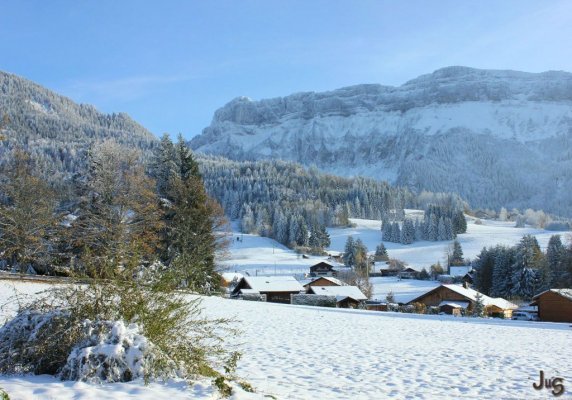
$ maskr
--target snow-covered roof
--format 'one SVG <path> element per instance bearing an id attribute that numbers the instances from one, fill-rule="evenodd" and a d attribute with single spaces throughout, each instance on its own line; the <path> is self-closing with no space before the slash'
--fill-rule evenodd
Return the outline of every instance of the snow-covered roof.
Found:
<path id="1" fill-rule="evenodd" d="M 231 282 L 234 280 L 238 281 L 239 280 L 244 277 L 243 276 L 241 273 L 233 272 L 226 272 L 221 274 L 222 279 L 226 282 Z"/>
<path id="2" fill-rule="evenodd" d="M 257 276 L 259 277 L 244 277 L 244 279 L 250 288 L 258 292 L 296 292 L 304 290 L 301 284 L 292 276 L 277 276 L 263 277 Z"/>
<path id="3" fill-rule="evenodd" d="M 465 309 L 469 306 L 470 302 L 468 301 L 452 301 L 444 300 L 446 301 L 442 301 L 438 306 L 441 307 L 446 305 L 450 306 L 454 308 L 461 308 Z"/>
<path id="4" fill-rule="evenodd" d="M 550 289 L 538 294 L 537 295 L 533 297 L 533 301 L 539 297 L 543 294 L 547 292 L 552 292 L 560 295 L 570 300 L 572 300 L 572 289 L 566 288 L 562 289 Z"/>
<path id="5" fill-rule="evenodd" d="M 450 274 L 448 275 L 455 276 L 464 276 L 471 271 L 472 267 L 470 266 L 450 266 Z"/>
<path id="6" fill-rule="evenodd" d="M 346 286 L 348 285 L 344 282 L 336 278 L 327 276 L 321 276 L 315 279 L 303 286 L 310 286 L 315 282 L 321 279 L 324 279 L 329 281 L 333 283 L 338 286 Z"/>
<path id="7" fill-rule="evenodd" d="M 492 298 L 481 293 L 482 299 L 484 306 L 495 306 L 502 309 L 517 309 L 518 306 L 502 298 Z M 476 302 L 476 297 L 479 292 L 475 290 L 470 288 L 466 288 L 460 285 L 452 284 L 445 284 L 441 285 L 471 300 Z"/>
<path id="8" fill-rule="evenodd" d="M 338 301 L 342 300 L 348 297 L 358 301 L 367 300 L 367 297 L 362 293 L 358 287 L 354 286 L 312 286 L 311 289 L 314 294 L 319 295 L 335 296 Z"/>

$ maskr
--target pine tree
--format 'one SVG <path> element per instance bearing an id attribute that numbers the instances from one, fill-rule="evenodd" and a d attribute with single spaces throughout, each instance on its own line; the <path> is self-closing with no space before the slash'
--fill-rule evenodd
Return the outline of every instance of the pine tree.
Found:
<path id="1" fill-rule="evenodd" d="M 492 275 L 491 295 L 495 297 L 507 297 L 511 296 L 513 283 L 512 281 L 513 273 L 513 267 L 515 263 L 515 248 L 507 247 L 498 245 L 494 249 L 491 255 L 492 255 L 494 263 Z"/>
<path id="2" fill-rule="evenodd" d="M 350 235 L 347 239 L 345 245 L 343 260 L 344 258 L 344 264 L 349 267 L 353 267 L 355 264 L 355 258 L 356 260 L 355 253 L 355 242 L 352 236 Z"/>
<path id="3" fill-rule="evenodd" d="M 376 261 L 388 261 L 389 259 L 386 248 L 383 243 L 380 243 L 376 248 L 374 259 Z"/>
<path id="4" fill-rule="evenodd" d="M 369 267 L 368 253 L 367 255 L 368 250 L 360 238 L 355 241 L 354 248 L 354 253 L 355 261 L 354 265 L 356 269 L 367 270 Z"/>
<path id="5" fill-rule="evenodd" d="M 454 240 L 453 244 L 453 248 L 452 255 L 450 259 L 450 265 L 457 266 L 459 266 L 464 265 L 465 262 L 463 256 L 463 251 L 461 245 L 458 240 Z"/>
<path id="6" fill-rule="evenodd" d="M 166 256 L 166 261 L 172 271 L 175 285 L 182 284 L 198 292 L 207 293 L 218 290 L 220 279 L 216 272 L 215 253 L 224 243 L 217 241 L 213 230 L 225 223 L 220 205 L 207 196 L 197 162 L 180 134 L 176 149 L 176 160 L 177 170 L 169 179 L 169 186 L 167 192 L 167 197 L 171 204 L 166 212 L 167 233 L 166 238 L 168 252 Z"/>
<path id="7" fill-rule="evenodd" d="M 485 308 L 483 300 L 483 297 L 480 292 L 475 295 L 475 303 L 472 312 L 472 316 L 477 317 L 481 317 L 485 316 Z"/>
<path id="8" fill-rule="evenodd" d="M 439 220 L 438 224 L 437 235 L 437 240 L 440 241 L 448 240 L 447 236 L 447 232 L 446 232 L 444 219 L 441 217 Z"/>
<path id="9" fill-rule="evenodd" d="M 547 262 L 552 274 L 552 278 L 550 284 L 550 288 L 563 288 L 566 277 L 565 261 L 566 249 L 562 243 L 560 235 L 552 235 L 549 240 L 546 253 Z"/>
<path id="10" fill-rule="evenodd" d="M 410 219 L 405 219 L 403 223 L 403 227 L 401 233 L 401 243 L 404 244 L 410 244 L 414 242 L 415 236 L 415 229 L 413 223 Z"/>
<path id="11" fill-rule="evenodd" d="M 493 283 L 493 271 L 495 266 L 495 262 L 494 255 L 492 249 L 483 248 L 475 261 L 474 265 L 475 273 L 475 285 L 477 289 L 481 292 L 485 294 L 490 294 Z"/>
<path id="12" fill-rule="evenodd" d="M 467 224 L 466 219 L 463 212 L 461 211 L 457 211 L 454 215 L 452 220 L 453 232 L 454 235 L 466 233 L 467 229 Z"/>

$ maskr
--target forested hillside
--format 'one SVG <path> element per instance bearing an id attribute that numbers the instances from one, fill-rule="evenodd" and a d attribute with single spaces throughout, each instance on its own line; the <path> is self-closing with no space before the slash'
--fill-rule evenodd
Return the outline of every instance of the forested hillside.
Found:
<path id="1" fill-rule="evenodd" d="M 33 158 L 40 174 L 54 184 L 60 185 L 74 174 L 85 172 L 87 165 L 87 151 L 94 143 L 112 139 L 123 149 L 139 149 L 144 157 L 148 157 L 156 142 L 156 138 L 148 131 L 124 113 L 112 114 L 99 113 L 92 105 L 77 104 L 70 100 L 28 80 L 0 71 L 0 133 L 4 140 L 0 141 L 0 166 L 5 164 L 9 158 L 8 153 L 17 146 Z"/>

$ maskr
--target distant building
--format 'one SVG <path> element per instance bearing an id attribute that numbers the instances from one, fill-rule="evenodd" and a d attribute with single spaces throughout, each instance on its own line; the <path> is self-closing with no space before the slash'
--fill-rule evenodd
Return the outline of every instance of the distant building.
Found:
<path id="1" fill-rule="evenodd" d="M 367 297 L 362 293 L 358 287 L 346 285 L 342 286 L 331 285 L 329 286 L 308 286 L 308 293 L 318 295 L 336 297 L 336 306 L 339 308 L 357 308 L 361 303 L 366 301 Z"/>
<path id="2" fill-rule="evenodd" d="M 334 265 L 330 263 L 325 261 L 322 261 L 310 267 L 310 276 L 336 276 L 338 271 L 334 269 Z"/>
<path id="3" fill-rule="evenodd" d="M 348 285 L 344 282 L 336 278 L 332 277 L 325 276 L 321 276 L 304 285 L 304 289 L 305 288 L 307 292 L 311 286 L 346 286 Z"/>
<path id="4" fill-rule="evenodd" d="M 494 298 L 481 294 L 473 289 L 459 285 L 451 284 L 443 284 L 425 293 L 410 301 L 408 304 L 418 303 L 422 303 L 428 306 L 439 307 L 440 311 L 450 314 L 457 315 L 464 313 L 471 313 L 473 310 L 477 301 L 477 296 L 479 293 L 487 315 L 496 317 L 509 318 L 512 316 L 512 311 L 518 308 L 518 306 L 502 298 Z"/>
<path id="5" fill-rule="evenodd" d="M 560 322 L 572 322 L 572 289 L 550 289 L 534 296 L 531 305 L 534 306 L 538 306 L 538 316 L 541 321 Z"/>
<path id="6" fill-rule="evenodd" d="M 291 300 L 290 295 L 295 294 L 304 293 L 304 288 L 293 276 L 278 276 L 264 277 L 258 276 L 256 277 L 243 277 L 232 290 L 231 297 L 237 298 L 243 295 L 253 296 L 258 294 L 268 302 L 290 304 Z"/>
<path id="7" fill-rule="evenodd" d="M 419 272 L 410 267 L 407 267 L 399 272 L 398 275 L 400 278 L 405 279 L 414 279 L 417 277 L 418 273 Z"/>

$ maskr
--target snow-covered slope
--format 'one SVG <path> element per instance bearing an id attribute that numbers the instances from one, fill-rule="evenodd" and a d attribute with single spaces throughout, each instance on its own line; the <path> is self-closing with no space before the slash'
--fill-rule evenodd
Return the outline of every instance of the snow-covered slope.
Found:
<path id="1" fill-rule="evenodd" d="M 461 318 L 285 305 L 207 297 L 203 303 L 206 316 L 233 318 L 235 326 L 241 330 L 240 334 L 226 338 L 227 343 L 240 346 L 243 356 L 238 363 L 237 373 L 259 391 L 258 398 L 266 395 L 278 399 L 458 399 L 546 399 L 552 396 L 549 390 L 536 391 L 531 384 L 538 381 L 539 370 L 544 370 L 547 377 L 559 376 L 564 378 L 565 393 L 562 398 L 570 398 L 569 380 L 572 375 L 570 338 L 571 330 L 568 324 Z M 75 382 L 61 382 L 47 376 L 0 376 L 0 385 L 15 399 L 163 399 L 218 398 L 212 387 L 203 382 L 190 387 L 181 382 L 153 383 L 145 387 L 142 381 L 99 385 Z M 11 289 L 0 281 L 0 303 Z M 30 293 L 29 287 L 16 283 L 14 288 L 21 293 Z M 252 398 L 246 393 L 238 393 L 235 398 Z"/>
<path id="2" fill-rule="evenodd" d="M 322 93 L 298 93 L 282 98 L 254 101 L 244 97 L 237 98 L 215 112 L 211 125 L 190 142 L 197 151 L 222 155 L 237 160 L 279 158 L 317 167 L 341 175 L 365 175 L 418 189 L 459 192 L 474 206 L 495 207 L 541 208 L 556 213 L 572 215 L 572 206 L 567 189 L 572 185 L 572 74 L 565 72 L 547 72 L 538 74 L 510 71 L 479 70 L 463 67 L 448 67 L 410 81 L 399 87 L 375 85 L 359 85 Z"/>

